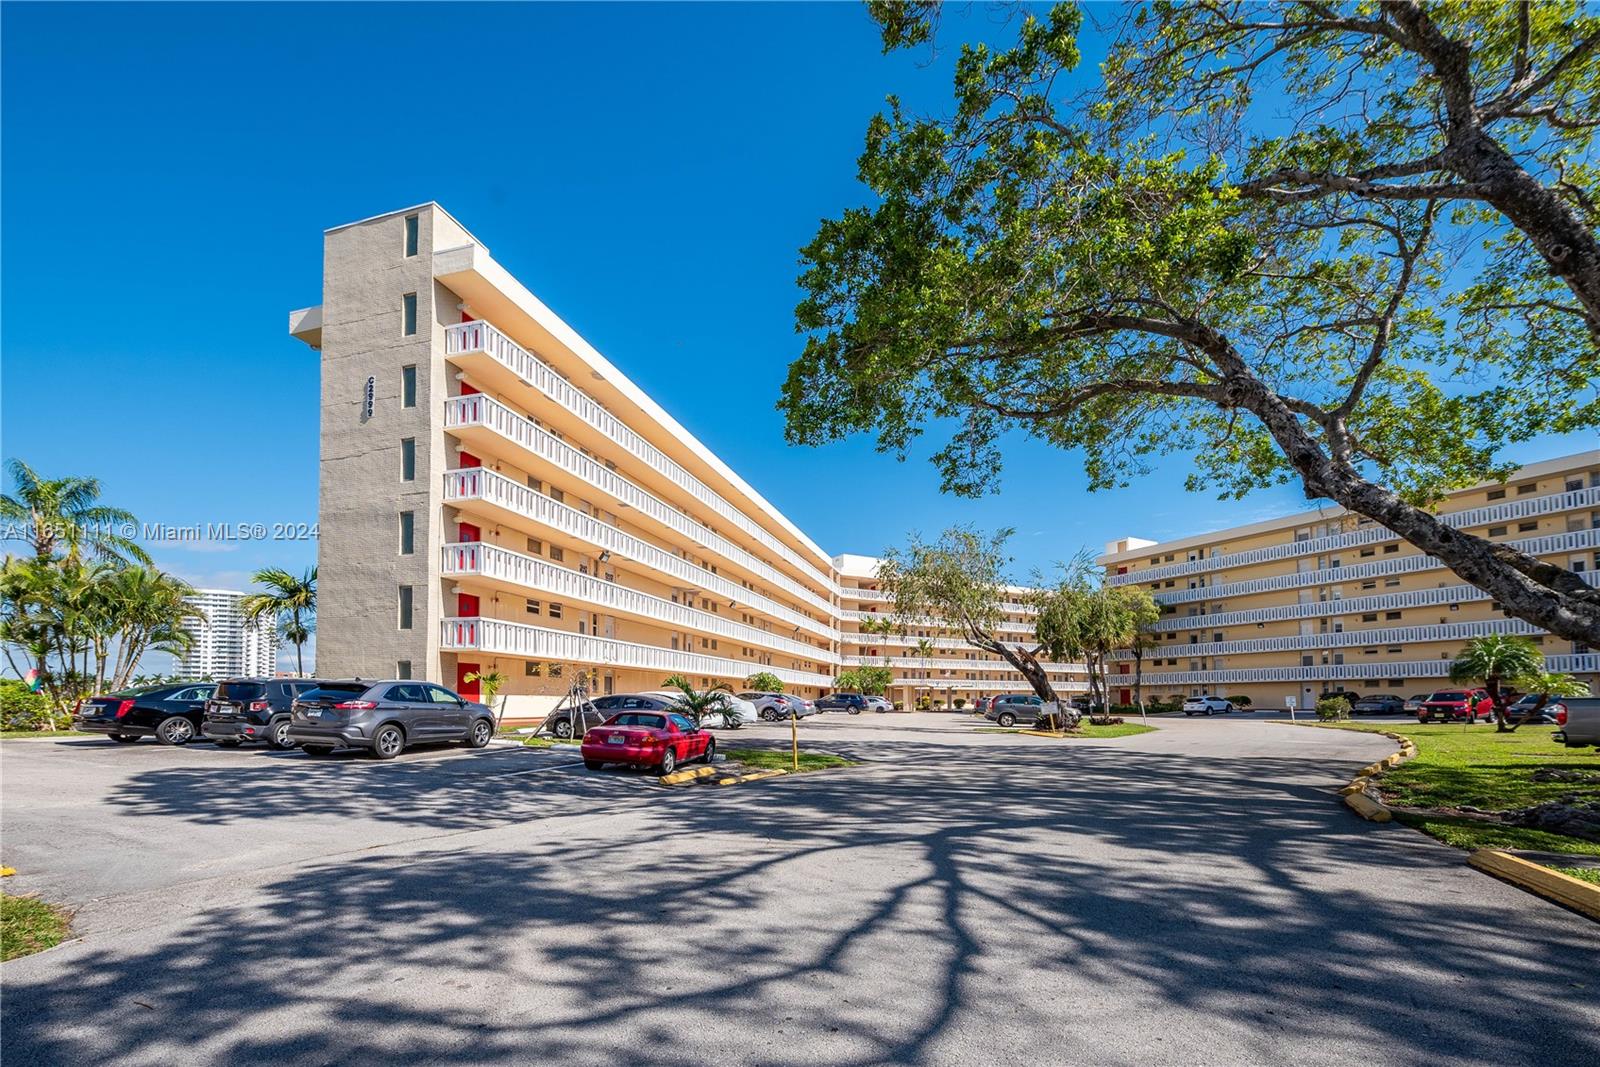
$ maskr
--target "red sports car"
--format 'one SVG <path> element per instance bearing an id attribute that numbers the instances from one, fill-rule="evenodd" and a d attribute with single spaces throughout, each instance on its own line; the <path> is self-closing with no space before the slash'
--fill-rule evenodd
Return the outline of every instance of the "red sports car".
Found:
<path id="1" fill-rule="evenodd" d="M 671 774 L 679 764 L 699 758 L 710 764 L 715 753 L 715 740 L 708 731 L 698 728 L 684 715 L 668 712 L 629 712 L 616 714 L 584 735 L 581 752 L 586 768 L 597 771 L 610 762 L 656 768 L 661 775 Z"/>

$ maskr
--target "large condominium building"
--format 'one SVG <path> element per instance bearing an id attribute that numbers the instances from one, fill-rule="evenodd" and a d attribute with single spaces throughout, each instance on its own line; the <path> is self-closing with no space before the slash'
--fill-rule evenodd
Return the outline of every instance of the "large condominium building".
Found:
<path id="1" fill-rule="evenodd" d="M 670 674 L 738 686 L 755 671 L 770 671 L 801 695 L 821 695 L 842 667 L 858 662 L 892 663 L 901 700 L 925 693 L 942 698 L 1022 688 L 1021 678 L 1003 664 L 941 638 L 917 651 L 918 638 L 861 633 L 861 620 L 884 610 L 866 557 L 829 555 L 518 282 L 449 213 L 431 203 L 326 231 L 322 304 L 290 314 L 290 333 L 322 352 L 318 674 L 429 677 L 474 695 L 479 672 L 499 672 L 510 717 L 542 715 L 581 677 L 593 693 L 657 689 Z"/>
<path id="2" fill-rule="evenodd" d="M 272 677 L 277 671 L 278 636 L 270 621 L 248 620 L 240 607 L 244 592 L 213 589 L 198 589 L 186 600 L 201 613 L 185 621 L 184 627 L 191 636 L 193 645 L 179 661 L 178 672 L 185 678 Z"/>
<path id="3" fill-rule="evenodd" d="M 1329 508 L 1159 543 L 1132 537 L 1109 544 L 1100 560 L 1111 583 L 1145 585 L 1164 608 L 1153 646 L 1142 661 L 1147 696 L 1249 695 L 1257 706 L 1282 706 L 1288 696 L 1305 708 L 1321 693 L 1338 689 L 1409 696 L 1445 684 L 1450 662 L 1469 639 L 1492 633 L 1526 635 L 1544 648 L 1548 669 L 1577 675 L 1594 685 L 1600 678 L 1600 654 L 1507 616 L 1492 599 L 1370 519 Z M 1581 574 L 1592 584 L 1600 567 L 1600 450 L 1525 466 L 1504 483 L 1485 484 L 1451 495 L 1438 509 L 1446 523 L 1470 533 L 1504 543 Z M 1120 695 L 1131 692 L 1133 663 L 1125 655 L 1115 669 L 1129 673 Z"/>

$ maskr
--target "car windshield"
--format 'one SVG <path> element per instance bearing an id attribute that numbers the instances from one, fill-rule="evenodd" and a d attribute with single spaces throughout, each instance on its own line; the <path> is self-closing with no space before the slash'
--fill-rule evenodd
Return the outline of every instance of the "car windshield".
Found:
<path id="1" fill-rule="evenodd" d="M 1433 694 L 1429 699 L 1433 701 L 1462 701 L 1467 698 L 1467 694 L 1460 691 L 1441 691 Z"/>
<path id="2" fill-rule="evenodd" d="M 666 724 L 665 716 L 657 714 L 648 714 L 633 712 L 629 712 L 616 715 L 604 725 L 620 727 L 632 727 L 656 729 L 664 729 Z"/>
<path id="3" fill-rule="evenodd" d="M 308 703 L 326 700 L 341 701 L 364 694 L 370 687 L 367 683 L 325 683 L 301 695 L 300 699 Z"/>

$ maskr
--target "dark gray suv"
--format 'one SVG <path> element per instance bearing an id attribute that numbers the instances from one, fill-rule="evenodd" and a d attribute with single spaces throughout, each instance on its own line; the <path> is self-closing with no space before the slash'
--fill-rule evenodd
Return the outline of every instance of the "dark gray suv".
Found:
<path id="1" fill-rule="evenodd" d="M 340 747 L 367 749 L 380 759 L 392 759 L 411 745 L 462 740 L 475 748 L 486 747 L 494 735 L 494 713 L 484 704 L 468 701 L 439 685 L 423 681 L 394 679 L 381 681 L 354 680 L 326 681 L 295 699 L 286 739 L 310 755 L 324 755 Z"/>

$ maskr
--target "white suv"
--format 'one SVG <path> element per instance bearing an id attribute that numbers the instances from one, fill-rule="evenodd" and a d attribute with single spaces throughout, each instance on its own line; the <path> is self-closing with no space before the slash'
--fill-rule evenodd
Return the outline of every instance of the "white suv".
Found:
<path id="1" fill-rule="evenodd" d="M 1197 714 L 1211 715 L 1217 713 L 1228 713 L 1235 710 L 1232 702 L 1224 698 L 1211 696 L 1191 697 L 1183 701 L 1182 710 L 1186 716 Z"/>

